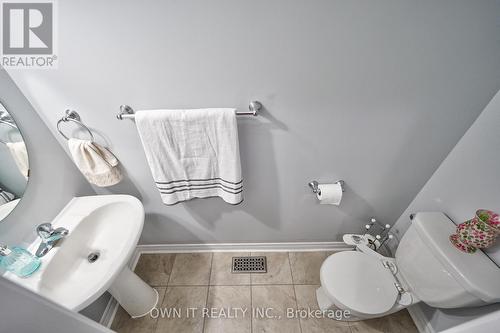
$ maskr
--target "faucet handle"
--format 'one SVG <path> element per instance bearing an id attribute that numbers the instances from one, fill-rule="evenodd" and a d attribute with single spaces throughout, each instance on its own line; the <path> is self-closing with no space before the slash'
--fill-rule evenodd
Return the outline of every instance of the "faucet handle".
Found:
<path id="1" fill-rule="evenodd" d="M 47 241 L 51 241 L 53 237 L 54 238 L 58 239 L 67 236 L 69 232 L 66 228 L 60 227 L 54 229 L 51 223 L 44 223 L 39 225 L 38 225 L 36 229 L 37 233 L 42 240 Z"/>
<path id="2" fill-rule="evenodd" d="M 39 237 L 43 238 L 41 239 L 46 239 L 50 237 L 54 231 L 53 227 L 52 227 L 51 223 L 43 223 L 39 225 L 38 225 L 36 229 L 36 231 Z"/>

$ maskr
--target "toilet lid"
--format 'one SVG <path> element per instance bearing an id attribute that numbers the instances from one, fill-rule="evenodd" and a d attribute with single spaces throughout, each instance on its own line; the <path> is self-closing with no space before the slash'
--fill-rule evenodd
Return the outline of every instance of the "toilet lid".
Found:
<path id="1" fill-rule="evenodd" d="M 360 313 L 371 314 L 380 314 L 388 311 L 393 307 L 397 299 L 398 293 L 394 284 L 396 281 L 389 269 L 385 268 L 380 260 L 374 257 L 361 252 L 353 251 L 343 251 L 332 255 L 327 258 L 322 265 L 321 270 L 321 284 L 328 295 L 339 303 L 343 304 L 346 308 Z"/>

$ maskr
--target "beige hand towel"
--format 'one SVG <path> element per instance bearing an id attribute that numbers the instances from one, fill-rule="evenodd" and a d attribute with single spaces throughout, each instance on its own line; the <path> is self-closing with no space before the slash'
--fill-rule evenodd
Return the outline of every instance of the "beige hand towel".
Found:
<path id="1" fill-rule="evenodd" d="M 6 144 L 19 170 L 24 177 L 28 180 L 29 170 L 29 165 L 28 156 L 25 144 L 22 140 L 18 142 L 7 142 Z"/>
<path id="2" fill-rule="evenodd" d="M 76 165 L 89 182 L 100 187 L 105 187 L 114 185 L 120 182 L 122 178 L 122 174 L 118 166 L 119 162 L 117 158 L 106 148 L 99 145 L 88 140 L 83 140 L 71 138 L 68 141 L 69 150 Z"/>

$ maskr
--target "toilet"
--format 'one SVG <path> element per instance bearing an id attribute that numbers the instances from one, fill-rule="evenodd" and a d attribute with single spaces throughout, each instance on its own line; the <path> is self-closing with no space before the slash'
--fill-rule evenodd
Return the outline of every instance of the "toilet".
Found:
<path id="1" fill-rule="evenodd" d="M 385 257 L 364 245 L 358 245 L 356 251 L 346 251 L 333 254 L 323 262 L 320 272 L 321 285 L 316 292 L 318 304 L 321 310 L 339 309 L 348 311 L 350 315 L 343 319 L 350 321 L 380 317 L 396 312 L 421 301 L 433 307 L 442 308 L 450 308 L 473 307 L 500 302 L 500 268 L 481 251 L 471 254 L 461 252 L 450 243 L 449 236 L 455 232 L 456 226 L 447 216 L 439 212 L 422 212 L 414 215 L 408 230 L 401 239 L 394 258 Z"/>

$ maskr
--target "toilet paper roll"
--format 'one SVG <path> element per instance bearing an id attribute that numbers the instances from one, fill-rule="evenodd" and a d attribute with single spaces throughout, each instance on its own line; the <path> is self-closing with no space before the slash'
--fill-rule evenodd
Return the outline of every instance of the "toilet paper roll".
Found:
<path id="1" fill-rule="evenodd" d="M 317 197 L 320 202 L 320 204 L 324 204 L 339 205 L 341 201 L 343 193 L 340 183 L 335 183 L 333 184 L 319 184 L 318 187 L 321 193 L 317 193 Z"/>

